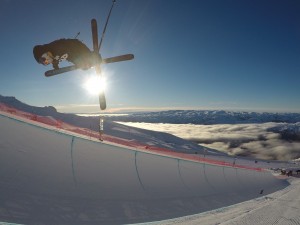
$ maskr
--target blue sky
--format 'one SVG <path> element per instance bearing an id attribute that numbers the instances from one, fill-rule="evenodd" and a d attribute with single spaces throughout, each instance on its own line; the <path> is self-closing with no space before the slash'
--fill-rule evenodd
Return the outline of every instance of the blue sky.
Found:
<path id="1" fill-rule="evenodd" d="M 251 0 L 212 0 L 208 1 L 192 0 L 117 0 L 107 30 L 101 53 L 103 58 L 130 53 L 135 54 L 135 60 L 111 64 L 102 66 L 108 85 L 106 93 L 108 107 L 106 112 L 136 110 L 187 109 L 212 109 L 291 112 L 300 112 L 300 75 L 300 1 L 292 0 L 279 1 Z M 111 0 L 63 0 L 59 1 L 13 0 L 0 0 L 1 53 L 0 94 L 6 96 L 14 96 L 30 105 L 43 106 L 52 105 L 65 112 L 95 112 L 99 110 L 97 96 L 90 95 L 82 86 L 86 79 L 91 76 L 92 71 L 78 71 L 47 78 L 42 74 L 52 66 L 46 67 L 36 63 L 32 54 L 32 47 L 38 44 L 45 44 L 60 38 L 74 38 L 80 30 L 80 38 L 88 47 L 92 48 L 90 25 L 90 19 L 96 18 L 101 33 L 111 4 Z"/>

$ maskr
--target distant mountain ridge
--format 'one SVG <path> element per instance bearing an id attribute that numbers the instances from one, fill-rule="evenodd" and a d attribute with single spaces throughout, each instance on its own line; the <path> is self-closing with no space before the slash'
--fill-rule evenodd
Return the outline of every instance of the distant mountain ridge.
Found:
<path id="1" fill-rule="evenodd" d="M 300 122 L 300 113 L 270 113 L 266 112 L 262 113 L 254 112 L 238 112 L 219 110 L 168 110 L 170 111 L 150 112 L 143 112 L 133 113 L 126 115 L 111 116 L 106 119 L 108 120 L 126 122 L 136 122 L 159 123 L 188 124 L 202 124 L 206 125 L 219 124 L 232 124 L 255 123 L 279 122 L 286 123 L 295 123 Z M 39 107 L 28 105 L 18 100 L 14 97 L 7 97 L 0 95 L 0 103 L 3 103 L 20 110 L 31 113 L 43 116 L 51 116 L 55 115 L 59 117 L 64 117 L 65 113 L 59 113 L 53 106 Z M 73 114 L 68 114 L 69 116 Z"/>
<path id="2" fill-rule="evenodd" d="M 273 113 L 241 112 L 237 112 L 218 110 L 215 111 L 211 110 L 169 110 L 171 111 L 133 113 L 125 116 L 118 116 L 115 120 L 126 122 L 137 122 L 160 123 L 187 124 L 201 124 L 205 125 L 220 124 L 232 124 L 255 123 L 279 122 L 286 123 L 295 123 L 300 122 L 300 113 Z"/>

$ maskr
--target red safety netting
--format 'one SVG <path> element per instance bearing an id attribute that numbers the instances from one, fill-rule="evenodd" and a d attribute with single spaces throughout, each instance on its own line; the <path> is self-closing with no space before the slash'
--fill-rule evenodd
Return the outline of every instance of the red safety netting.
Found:
<path id="1" fill-rule="evenodd" d="M 0 111 L 12 115 L 16 117 L 20 117 L 27 120 L 30 120 L 34 123 L 43 124 L 59 129 L 63 131 L 67 131 L 82 135 L 88 138 L 94 138 L 103 140 L 103 141 L 112 143 L 133 148 L 137 150 L 153 153 L 176 158 L 181 159 L 212 164 L 215 165 L 246 169 L 260 171 L 264 169 L 259 168 L 230 163 L 228 162 L 211 159 L 207 157 L 202 157 L 198 155 L 176 152 L 172 150 L 155 146 L 147 145 L 138 142 L 109 135 L 105 134 L 101 134 L 90 129 L 77 127 L 72 125 L 56 119 L 50 116 L 41 116 L 21 111 L 6 105 L 0 102 Z"/>

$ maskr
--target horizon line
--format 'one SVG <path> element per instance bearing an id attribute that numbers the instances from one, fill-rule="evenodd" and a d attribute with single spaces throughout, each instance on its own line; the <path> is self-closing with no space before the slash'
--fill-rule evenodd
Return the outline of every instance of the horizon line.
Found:
<path id="1" fill-rule="evenodd" d="M 123 113 L 146 112 L 151 112 L 170 111 L 174 111 L 178 110 L 187 111 L 191 110 L 194 111 L 217 111 L 240 112 L 244 112 L 267 113 L 295 113 L 299 114 L 300 110 L 288 110 L 268 108 L 263 109 L 263 108 L 257 109 L 259 108 L 246 108 L 240 107 L 242 108 L 232 107 L 231 108 L 225 107 L 223 108 L 221 107 L 171 107 L 173 106 L 167 107 L 141 107 L 137 106 L 127 107 L 115 107 L 109 108 L 103 111 L 101 111 L 98 104 L 84 105 L 79 105 L 76 104 L 72 105 L 57 105 L 53 106 L 58 110 L 56 111 L 63 113 L 84 114 L 88 114 L 119 113 Z"/>

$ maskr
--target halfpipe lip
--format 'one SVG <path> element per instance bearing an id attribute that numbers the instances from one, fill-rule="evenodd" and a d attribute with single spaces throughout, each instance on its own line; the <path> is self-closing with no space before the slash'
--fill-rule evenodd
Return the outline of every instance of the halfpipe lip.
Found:
<path id="1" fill-rule="evenodd" d="M 104 144 L 112 146 L 119 147 L 125 150 L 133 151 L 138 152 L 142 152 L 148 154 L 153 155 L 180 160 L 197 163 L 204 164 L 212 165 L 222 167 L 231 167 L 240 169 L 253 170 L 260 172 L 266 171 L 261 168 L 244 166 L 236 164 L 231 164 L 223 161 L 211 160 L 206 158 L 192 159 L 186 157 L 193 156 L 197 156 L 196 154 L 180 153 L 174 152 L 169 154 L 165 153 L 159 152 L 159 150 L 155 151 L 155 150 L 148 151 L 141 148 L 137 148 L 126 145 L 124 145 L 105 140 L 99 140 L 99 139 L 86 136 L 85 135 L 76 133 L 76 132 L 63 129 L 58 129 L 50 125 L 32 121 L 33 120 L 16 115 L 12 115 L 8 113 L 4 112 L 0 110 L 0 116 L 8 118 L 32 126 L 36 127 L 41 128 L 50 132 L 54 132 L 59 134 L 77 138 L 83 140 L 100 144 Z M 183 156 L 179 156 L 179 154 L 182 155 Z"/>

